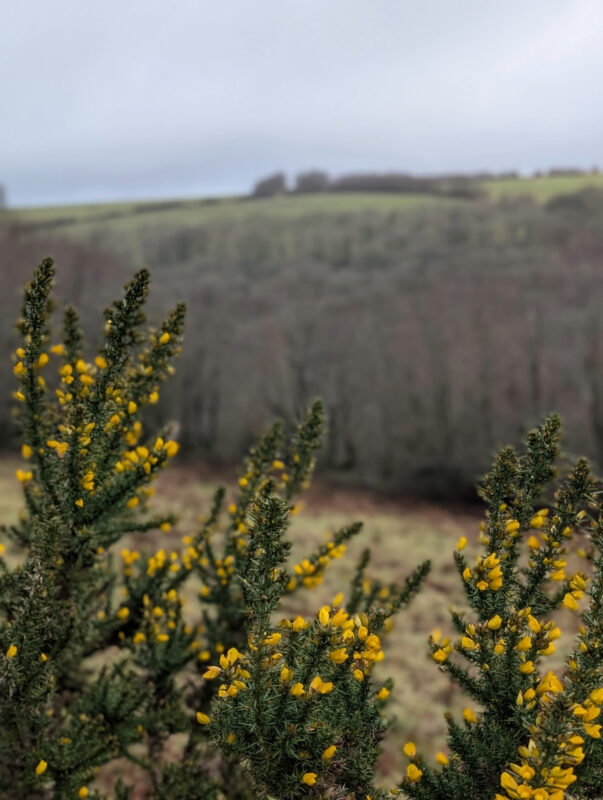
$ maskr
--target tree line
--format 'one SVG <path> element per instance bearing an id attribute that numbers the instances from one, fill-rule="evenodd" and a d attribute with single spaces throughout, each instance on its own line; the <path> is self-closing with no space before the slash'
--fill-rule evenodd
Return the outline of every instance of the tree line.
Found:
<path id="1" fill-rule="evenodd" d="M 272 197 L 288 193 L 299 194 L 329 192 L 370 192 L 417 193 L 464 199 L 485 199 L 486 193 L 482 184 L 486 181 L 516 179 L 520 177 L 516 171 L 494 173 L 483 171 L 470 174 L 447 174 L 424 176 L 398 172 L 345 174 L 338 177 L 330 176 L 325 170 L 312 169 L 298 173 L 295 177 L 293 188 L 289 191 L 286 173 L 277 171 L 258 180 L 254 185 L 251 196 L 255 198 Z M 567 167 L 534 172 L 534 177 L 578 177 L 590 174 L 598 174 L 598 168 L 594 167 L 589 172 L 576 168 Z"/>
<path id="2" fill-rule="evenodd" d="M 421 177 L 403 173 L 386 173 L 382 174 L 364 173 L 352 174 L 334 178 L 320 170 L 309 170 L 296 176 L 293 192 L 297 194 L 328 192 L 376 192 L 417 193 L 469 199 L 485 199 L 486 193 L 481 183 L 485 176 L 448 175 Z M 259 180 L 254 186 L 252 196 L 256 198 L 271 197 L 287 193 L 287 181 L 285 173 L 277 172 Z"/>

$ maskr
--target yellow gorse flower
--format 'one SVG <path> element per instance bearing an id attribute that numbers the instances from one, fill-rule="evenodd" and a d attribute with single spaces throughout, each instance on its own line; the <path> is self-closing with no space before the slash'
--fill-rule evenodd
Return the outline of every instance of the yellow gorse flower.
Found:
<path id="1" fill-rule="evenodd" d="M 330 761 L 334 755 L 337 750 L 337 748 L 335 745 L 331 745 L 324 750 L 322 754 L 322 759 L 326 761 Z"/>
<path id="2" fill-rule="evenodd" d="M 333 683 L 329 681 L 325 682 L 317 674 L 312 680 L 310 684 L 310 689 L 316 691 L 321 694 L 327 694 L 331 692 L 333 688 Z"/>
<path id="3" fill-rule="evenodd" d="M 411 759 L 415 758 L 417 751 L 414 742 L 410 741 L 405 744 L 403 748 L 403 752 Z"/>

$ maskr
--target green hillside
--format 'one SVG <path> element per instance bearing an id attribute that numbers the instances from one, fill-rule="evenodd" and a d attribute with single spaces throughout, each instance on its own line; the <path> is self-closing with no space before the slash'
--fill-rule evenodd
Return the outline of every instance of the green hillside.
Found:
<path id="1" fill-rule="evenodd" d="M 415 194 L 356 193 L 300 195 L 282 196 L 266 199 L 229 198 L 120 203 L 23 209 L 11 212 L 14 217 L 27 224 L 38 225 L 59 230 L 65 235 L 85 238 L 96 229 L 108 227 L 120 233 L 132 233 L 143 227 L 161 225 L 177 227 L 219 221 L 239 221 L 254 218 L 293 219 L 303 216 L 330 214 L 354 214 L 366 211 L 389 212 L 457 201 Z"/>
<path id="2" fill-rule="evenodd" d="M 251 199 L 236 197 L 139 202 L 127 202 L 17 209 L 7 212 L 9 216 L 24 223 L 39 226 L 43 229 L 60 231 L 63 236 L 85 239 L 98 230 L 109 228 L 116 233 L 131 235 L 143 228 L 158 226 L 177 227 L 220 221 L 234 222 L 254 218 L 286 219 L 325 214 L 355 214 L 369 211 L 386 213 L 418 208 L 465 203 L 471 201 L 444 198 L 426 194 L 382 193 L 343 193 L 332 193 L 281 196 L 268 199 Z M 540 203 L 546 202 L 556 195 L 572 193 L 587 187 L 603 188 L 603 174 L 571 176 L 501 179 L 483 182 L 489 198 L 494 201 L 507 197 L 530 196 Z"/>
<path id="3" fill-rule="evenodd" d="M 523 195 L 528 195 L 534 198 L 538 203 L 545 203 L 553 197 L 558 195 L 575 193 L 586 188 L 603 188 L 603 174 L 589 174 L 587 175 L 563 176 L 550 176 L 523 178 L 501 179 L 485 182 L 484 185 L 487 189 L 491 199 L 495 200 L 505 197 L 515 197 Z"/>

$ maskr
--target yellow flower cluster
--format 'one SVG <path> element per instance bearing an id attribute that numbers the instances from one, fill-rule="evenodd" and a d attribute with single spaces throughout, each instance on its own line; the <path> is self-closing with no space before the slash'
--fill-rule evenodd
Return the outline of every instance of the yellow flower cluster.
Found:
<path id="1" fill-rule="evenodd" d="M 566 551 L 562 540 L 571 538 L 572 530 L 570 526 L 562 527 L 560 517 L 556 515 L 551 517 L 549 508 L 543 508 L 535 512 L 529 522 L 529 529 L 539 531 L 539 535 L 531 534 L 526 540 L 532 556 L 528 562 L 530 568 L 535 567 L 534 555 L 546 546 L 548 554 L 542 557 L 548 579 L 558 582 L 566 579 L 565 568 L 568 564 L 563 556 Z M 520 533 L 520 522 L 515 519 L 508 519 L 505 524 L 505 531 L 507 538 L 503 541 L 504 547 L 509 547 L 513 539 L 517 538 Z"/>
<path id="2" fill-rule="evenodd" d="M 247 689 L 247 684 L 244 682 L 250 678 L 250 672 L 246 669 L 247 663 L 247 658 L 235 648 L 230 648 L 226 653 L 220 656 L 220 666 L 209 666 L 203 674 L 203 677 L 207 680 L 213 680 L 222 674 L 228 679 L 229 683 L 222 683 L 218 690 L 219 697 L 223 699 L 235 697 L 241 691 Z"/>
<path id="3" fill-rule="evenodd" d="M 553 766 L 544 766 L 542 755 L 532 738 L 527 745 L 518 747 L 521 763 L 512 763 L 509 770 L 501 774 L 501 787 L 506 791 L 506 795 L 496 794 L 496 800 L 502 800 L 527 798 L 531 800 L 564 800 L 566 789 L 578 779 L 573 770 L 584 760 L 585 754 L 583 747 L 585 739 L 577 730 L 566 735 L 564 739 L 557 744 L 557 763 Z M 601 725 L 591 722 L 600 716 L 603 699 L 603 687 L 592 691 L 584 703 L 572 705 L 572 713 L 584 732 L 592 738 L 600 738 Z M 539 684 L 536 690 L 545 706 L 549 701 L 548 694 L 559 694 L 563 692 L 563 685 L 553 672 L 549 672 Z M 540 725 L 541 719 L 537 717 L 536 726 Z"/>
<path id="4" fill-rule="evenodd" d="M 449 637 L 444 637 L 442 640 L 442 632 L 438 629 L 434 629 L 431 634 L 429 639 L 432 650 L 432 656 L 434 660 L 440 664 L 443 664 L 448 658 L 453 649 L 453 646 Z"/>
<path id="5" fill-rule="evenodd" d="M 140 552 L 137 550 L 132 551 L 126 548 L 121 550 L 121 555 L 123 562 L 124 567 L 123 571 L 126 576 L 131 576 L 133 571 L 132 566 L 135 562 L 139 560 L 141 556 Z"/>
<path id="6" fill-rule="evenodd" d="M 417 752 L 416 745 L 411 741 L 405 744 L 403 748 L 403 752 L 411 761 L 406 770 L 406 778 L 412 783 L 418 783 L 424 774 L 415 762 L 417 758 Z"/>
<path id="7" fill-rule="evenodd" d="M 190 544 L 178 552 L 174 550 L 168 554 L 165 549 L 161 548 L 155 552 L 155 554 L 149 557 L 146 563 L 146 574 L 151 577 L 155 576 L 159 572 L 165 571 L 175 573 L 182 571 L 191 572 L 195 561 L 203 565 L 204 560 L 196 548 Z M 131 569 L 131 562 L 126 565 L 126 569 Z M 203 589 L 200 593 L 204 596 Z"/>
<path id="8" fill-rule="evenodd" d="M 324 569 L 334 560 L 342 557 L 346 550 L 346 546 L 344 542 L 337 546 L 331 541 L 326 544 L 326 552 L 312 559 L 305 558 L 300 563 L 293 566 L 293 570 L 296 577 L 291 578 L 287 587 L 287 591 L 292 591 L 298 587 L 298 580 L 307 588 L 314 588 L 322 583 L 324 576 Z"/>
<path id="9" fill-rule="evenodd" d="M 85 490 L 90 492 L 94 491 L 95 486 L 94 477 L 94 473 L 91 471 L 87 471 L 83 476 L 81 480 L 81 485 Z"/>
<path id="10" fill-rule="evenodd" d="M 233 575 L 235 571 L 235 561 L 234 556 L 231 554 L 222 559 L 218 558 L 214 559 L 216 568 L 215 573 L 221 585 L 226 586 L 228 583 L 229 576 Z"/>
<path id="11" fill-rule="evenodd" d="M 98 371 L 107 368 L 107 361 L 101 356 L 96 357 L 94 364 L 87 363 L 82 359 L 78 359 L 74 364 L 66 363 L 60 366 L 58 372 L 62 384 L 66 387 L 76 386 L 79 396 L 86 397 L 94 384 Z M 23 378 L 29 369 L 37 371 L 45 367 L 49 362 L 49 355 L 45 352 L 41 352 L 36 361 L 27 365 L 23 362 L 27 357 L 26 351 L 22 348 L 18 348 L 16 352 L 17 361 L 13 368 L 13 373 L 18 377 Z M 60 406 L 73 401 L 73 392 L 59 388 L 55 390 Z M 64 344 L 57 344 L 48 348 L 51 354 L 61 356 L 67 354 Z M 46 383 L 41 374 L 36 374 L 36 381 L 39 387 L 46 390 Z M 21 388 L 15 393 L 16 399 L 22 402 L 26 400 L 24 392 Z"/>
<path id="12" fill-rule="evenodd" d="M 173 588 L 163 594 L 162 606 L 154 605 L 147 593 L 143 597 L 144 616 L 142 628 L 135 633 L 132 639 L 134 645 L 139 645 L 151 640 L 160 644 L 164 644 L 168 642 L 172 633 L 176 629 L 180 608 L 183 602 L 181 595 Z M 125 552 L 127 561 L 136 560 L 129 551 L 122 551 L 122 558 Z M 185 626 L 185 632 L 191 632 L 191 627 Z"/>
<path id="13" fill-rule="evenodd" d="M 574 704 L 571 710 L 573 716 L 578 718 L 584 731 L 589 737 L 598 739 L 601 738 L 601 732 L 602 724 L 592 722 L 599 717 L 601 713 L 601 705 L 603 705 L 603 687 L 592 692 L 586 700 L 579 704 Z"/>
<path id="14" fill-rule="evenodd" d="M 349 659 L 350 663 L 349 667 L 357 681 L 362 682 L 369 673 L 373 664 L 381 661 L 384 657 L 380 637 L 374 633 L 369 633 L 369 627 L 370 623 L 367 614 L 361 613 L 353 618 L 342 608 L 335 610 L 328 606 L 324 606 L 319 610 L 318 621 L 323 628 L 329 629 L 332 648 L 329 654 L 329 659 L 336 664 L 342 664 Z M 296 618 L 291 625 L 294 630 L 298 627 L 300 618 Z M 379 699 L 385 699 L 385 691 Z"/>
<path id="15" fill-rule="evenodd" d="M 62 458 L 65 454 L 69 446 L 67 442 L 62 442 L 55 440 L 48 440 L 46 444 L 50 448 L 56 450 L 58 456 Z"/>
<path id="16" fill-rule="evenodd" d="M 16 474 L 17 480 L 22 483 L 27 483 L 33 479 L 33 472 L 30 470 L 25 470 L 17 469 Z"/>
<path id="17" fill-rule="evenodd" d="M 179 450 L 179 446 L 177 442 L 170 440 L 166 442 L 159 436 L 155 441 L 151 449 L 144 446 L 138 446 L 133 449 L 124 451 L 119 461 L 115 462 L 115 468 L 116 472 L 121 473 L 128 471 L 140 471 L 149 476 L 158 463 L 163 463 L 165 456 L 171 458 L 175 456 Z"/>
<path id="18" fill-rule="evenodd" d="M 96 379 L 101 363 L 106 366 L 106 362 L 101 356 L 95 360 L 95 365 L 86 362 L 82 359 L 78 359 L 74 364 L 66 363 L 59 367 L 58 373 L 61 378 L 61 383 L 68 387 L 75 386 L 79 396 L 86 397 L 90 392 L 91 387 L 95 384 Z M 57 396 L 62 405 L 69 402 L 74 398 L 70 391 L 66 392 L 61 389 L 57 389 Z M 61 345 L 56 345 L 50 348 L 52 354 L 65 355 L 65 348 Z"/>
<path id="19" fill-rule="evenodd" d="M 314 691 L 322 695 L 329 694 L 333 690 L 334 686 L 333 682 L 329 681 L 323 681 L 319 674 L 313 677 L 310 683 L 308 694 Z"/>
<path id="20" fill-rule="evenodd" d="M 541 656 L 551 655 L 555 650 L 554 641 L 561 636 L 560 628 L 551 621 L 542 625 L 531 613 L 531 608 L 527 607 L 516 613 L 511 613 L 505 625 L 500 615 L 496 614 L 486 622 L 481 624 L 468 624 L 463 635 L 457 645 L 460 650 L 480 652 L 486 657 L 492 652 L 496 656 L 502 656 L 505 652 L 509 642 L 513 642 L 513 649 L 521 654 L 520 672 L 527 675 L 533 673 L 535 669 L 533 661 L 528 659 L 527 653 L 535 653 Z M 437 657 L 434 652 L 433 657 L 442 662 L 446 660 L 442 655 Z M 484 670 L 490 669 L 486 660 L 481 665 Z"/>
<path id="21" fill-rule="evenodd" d="M 162 570 L 166 563 L 169 563 L 165 549 L 161 548 L 152 556 L 148 560 L 146 573 L 151 577 L 155 575 L 157 571 Z M 177 571 L 179 568 L 177 564 L 171 562 L 170 567 L 171 571 Z"/>
<path id="22" fill-rule="evenodd" d="M 468 582 L 473 579 L 477 589 L 481 591 L 491 590 L 496 591 L 502 587 L 503 580 L 502 575 L 502 570 L 500 566 L 500 559 L 496 553 L 492 553 L 485 558 L 479 556 L 474 574 L 468 566 L 464 571 L 463 576 L 464 580 Z"/>
<path id="23" fill-rule="evenodd" d="M 329 606 L 323 606 L 318 613 L 316 623 L 330 635 L 331 647 L 328 654 L 331 663 L 339 665 L 349 662 L 349 668 L 356 680 L 363 681 L 374 663 L 383 659 L 383 653 L 379 636 L 369 632 L 369 621 L 364 613 L 353 618 L 343 609 L 333 609 Z M 220 657 L 220 666 L 209 666 L 202 676 L 209 681 L 221 676 L 228 678 L 228 683 L 222 683 L 217 694 L 223 699 L 235 697 L 247 685 L 243 682 L 250 677 L 247 667 L 247 657 L 238 652 L 234 647 Z M 295 698 L 310 697 L 314 695 L 327 695 L 334 690 L 333 680 L 324 680 L 318 673 L 306 684 L 295 680 L 295 670 L 285 663 L 283 653 L 276 650 L 264 658 L 263 668 L 268 668 L 272 665 L 281 662 L 278 681 L 288 693 Z M 277 648 L 282 640 L 282 634 L 277 631 L 249 641 L 250 650 L 257 651 L 258 647 Z M 294 635 L 306 629 L 312 623 L 299 616 L 292 620 L 283 620 L 279 625 L 284 629 L 288 629 Z M 376 695 L 377 700 L 384 701 L 389 695 L 389 690 L 383 686 Z M 334 751 L 329 749 L 324 757 L 326 761 Z"/>
<path id="24" fill-rule="evenodd" d="M 567 608 L 573 611 L 577 611 L 579 608 L 578 601 L 583 597 L 584 591 L 586 588 L 586 578 L 581 574 L 579 573 L 574 575 L 570 582 L 570 592 L 566 593 L 563 599 L 563 605 Z"/>

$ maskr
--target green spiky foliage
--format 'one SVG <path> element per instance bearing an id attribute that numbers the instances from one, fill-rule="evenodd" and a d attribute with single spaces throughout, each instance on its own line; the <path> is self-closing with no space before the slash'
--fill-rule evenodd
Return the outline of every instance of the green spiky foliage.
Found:
<path id="1" fill-rule="evenodd" d="M 234 647 L 221 657 L 219 664 L 210 666 L 203 676 L 219 685 L 218 697 L 214 700 L 211 721 L 214 740 L 224 751 L 246 762 L 258 787 L 276 797 L 289 800 L 308 796 L 308 792 L 330 798 L 363 797 L 370 792 L 381 797 L 374 786 L 375 763 L 386 726 L 381 710 L 390 691 L 387 685 L 376 688 L 371 679 L 373 665 L 384 657 L 379 635 L 388 619 L 415 594 L 428 571 L 428 562 L 413 572 L 403 589 L 396 588 L 385 603 L 353 617 L 338 597 L 332 606 L 323 606 L 313 618 L 284 619 L 276 625 L 273 618 L 292 578 L 284 568 L 290 545 L 283 539 L 290 514 L 286 502 L 276 497 L 258 495 L 249 511 L 249 540 L 242 569 L 238 573 L 238 584 L 247 611 L 246 626 L 247 646 L 242 653 Z"/>
<path id="2" fill-rule="evenodd" d="M 23 341 L 15 356 L 14 373 L 20 383 L 15 395 L 26 467 L 16 472 L 24 488 L 25 509 L 19 524 L 5 531 L 21 550 L 20 562 L 13 570 L 1 561 L 0 592 L 3 701 L 0 707 L 0 791 L 4 796 L 57 797 L 94 796 L 86 786 L 99 766 L 127 753 L 141 738 L 141 731 L 178 727 L 180 721 L 169 691 L 158 699 L 157 686 L 143 677 L 128 660 L 108 654 L 123 641 L 129 606 L 115 601 L 116 576 L 109 550 L 123 534 L 168 525 L 171 520 L 146 514 L 147 499 L 153 490 L 150 484 L 178 448 L 176 442 L 157 436 L 142 438 L 141 410 L 158 399 L 158 391 L 180 349 L 185 307 L 177 306 L 156 331 L 145 334 L 143 308 L 150 275 L 142 270 L 126 287 L 124 297 L 105 312 L 104 340 L 95 358 L 87 360 L 77 314 L 71 307 L 64 312 L 63 341 L 52 345 L 49 324 L 54 266 L 49 258 L 42 263 L 26 289 L 19 329 Z M 58 359 L 58 378 L 44 377 L 53 359 Z M 93 667 L 93 658 L 107 653 L 101 669 Z"/>
<path id="3" fill-rule="evenodd" d="M 308 617 L 282 618 L 292 593 L 314 589 L 362 526 L 350 524 L 300 561 L 290 565 L 289 521 L 301 506 L 296 496 L 309 485 L 325 425 L 322 404 L 316 401 L 290 437 L 277 422 L 248 453 L 239 476 L 237 494 L 226 507 L 226 489 L 219 489 L 198 531 L 184 537 L 179 550 L 123 547 L 122 536 L 169 530 L 174 520 L 149 511 L 153 481 L 179 449 L 166 430 L 145 429 L 144 408 L 155 403 L 181 345 L 185 309 L 178 305 L 157 330 L 146 330 L 143 309 L 150 276 L 143 270 L 126 286 L 124 297 L 105 312 L 104 340 L 96 355 L 88 353 L 74 308 L 65 310 L 62 341 L 53 344 L 50 329 L 53 264 L 44 260 L 27 288 L 19 329 L 23 340 L 14 357 L 16 416 L 22 432 L 24 465 L 16 473 L 23 487 L 25 508 L 18 524 L 4 531 L 20 554 L 0 565 L 0 797 L 132 799 L 141 793 L 163 800 L 298 800 L 374 800 L 400 794 L 421 800 L 516 800 L 595 800 L 602 790 L 603 492 L 580 459 L 552 495 L 545 495 L 555 477 L 560 423 L 554 416 L 529 435 L 524 454 L 502 449 L 480 490 L 488 508 L 480 539 L 485 552 L 470 566 L 463 536 L 454 555 L 470 611 L 452 613 L 456 642 L 434 632 L 430 641 L 432 659 L 473 699 L 461 722 L 448 717 L 450 755 L 439 754 L 440 770 L 427 765 L 410 742 L 404 747 L 410 763 L 399 790 L 388 794 L 376 786 L 375 764 L 388 723 L 384 713 L 392 681 L 374 682 L 374 667 L 383 657 L 382 640 L 395 613 L 412 599 L 428 572 L 428 562 L 413 570 L 402 587 L 369 578 L 370 551 L 362 552 L 346 599 L 342 593 Z M 582 616 L 576 645 L 559 676 L 545 666 L 561 632 L 550 614 L 558 610 Z M 585 570 L 567 575 L 567 555 L 574 540 Z M 185 584 L 192 582 L 200 605 L 184 614 Z"/>
<path id="4" fill-rule="evenodd" d="M 531 731 L 531 743 L 521 751 L 520 766 L 533 785 L 537 785 L 538 777 L 545 769 L 551 776 L 554 769 L 560 786 L 568 785 L 568 794 L 578 800 L 589 800 L 600 797 L 603 789 L 603 750 L 601 708 L 603 704 L 602 670 L 603 664 L 603 531 L 602 509 L 598 502 L 590 503 L 590 517 L 587 523 L 588 545 L 586 556 L 592 563 L 591 578 L 584 592 L 586 601 L 575 649 L 568 655 L 566 673 L 562 682 L 547 681 L 548 693 L 541 693 L 535 725 Z M 513 797 L 512 792 L 521 793 L 521 787 L 516 788 L 509 782 L 509 776 L 519 783 L 512 768 L 505 779 L 508 796 Z M 582 587 L 582 583 L 570 596 L 577 604 Z M 576 605 L 568 598 L 565 603 L 573 609 Z"/>
<path id="5" fill-rule="evenodd" d="M 553 502 L 542 507 L 546 491 L 554 477 L 560 427 L 559 417 L 553 416 L 529 434 L 525 452 L 520 455 L 510 448 L 502 449 L 480 490 L 488 508 L 480 539 L 485 551 L 471 567 L 465 557 L 466 538 L 461 538 L 454 556 L 471 615 L 452 611 L 452 622 L 458 638 L 455 642 L 435 631 L 430 640 L 432 658 L 469 696 L 474 707 L 465 709 L 463 722 L 447 714 L 449 755 L 440 754 L 441 769 L 434 769 L 421 758 L 412 742 L 405 747 L 410 760 L 401 788 L 405 796 L 422 800 L 471 800 L 521 798 L 552 800 L 599 797 L 603 786 L 599 716 L 603 699 L 601 668 L 603 664 L 601 542 L 601 495 L 585 460 L 579 460 L 554 494 Z M 577 612 L 585 592 L 589 600 L 576 650 L 567 661 L 565 673 L 559 676 L 546 667 L 546 658 L 552 654 L 561 631 L 549 614 L 564 605 L 568 613 Z M 573 538 L 589 543 L 590 580 L 585 572 L 566 575 L 568 549 Z"/>
<path id="6" fill-rule="evenodd" d="M 291 544 L 282 539 L 289 520 L 300 508 L 293 500 L 295 493 L 309 485 L 314 466 L 314 456 L 324 431 L 324 415 L 322 403 L 315 401 L 287 444 L 281 422 L 276 422 L 251 450 L 245 460 L 236 498 L 224 509 L 226 491 L 221 487 L 215 494 L 211 509 L 195 536 L 185 536 L 181 567 L 169 560 L 162 549 L 146 559 L 136 552 L 123 551 L 125 579 L 130 598 L 138 598 L 143 614 L 129 632 L 138 655 L 142 655 L 157 635 L 157 620 L 153 614 L 158 598 L 174 595 L 192 572 L 201 580 L 199 598 L 203 611 L 188 652 L 195 650 L 198 683 L 191 682 L 186 702 L 194 709 L 201 726 L 198 735 L 201 741 L 212 714 L 211 703 L 217 693 L 222 700 L 227 689 L 211 678 L 217 668 L 210 665 L 211 661 L 225 665 L 234 654 L 249 650 L 251 610 L 250 593 L 257 597 L 265 570 L 278 571 L 277 596 L 272 593 L 272 612 L 283 597 L 319 586 L 329 564 L 344 554 L 347 541 L 361 530 L 360 523 L 349 525 L 334 533 L 333 538 L 287 570 L 281 568 L 280 558 L 288 556 Z M 388 624 L 391 616 L 415 595 L 430 566 L 425 563 L 408 578 L 403 588 L 368 582 L 364 575 L 366 557 L 354 580 L 353 604 L 364 612 L 370 609 L 371 643 L 376 643 L 376 632 Z M 250 567 L 258 549 L 257 509 L 263 502 L 279 506 L 282 524 L 274 514 L 270 519 L 271 530 L 262 525 L 261 536 L 279 543 L 267 551 L 266 558 L 274 559 L 274 570 L 265 563 L 259 574 Z M 248 797 L 243 786 L 247 782 L 251 798 L 267 790 L 270 780 L 252 768 L 245 778 L 237 779 L 237 795 L 232 785 L 228 797 Z M 361 693 L 371 700 L 376 733 L 369 756 L 364 759 L 364 782 L 372 780 L 366 763 L 373 763 L 378 752 L 378 739 L 385 727 L 378 713 L 384 703 L 370 698 L 368 680 Z M 232 748 L 230 729 L 220 738 L 213 723 L 209 730 L 230 764 L 248 764 L 247 758 Z M 307 669 L 313 664 L 318 668 L 322 652 L 311 649 L 304 655 Z M 350 761 L 357 761 L 358 751 L 352 747 L 353 737 L 335 762 L 340 763 L 344 752 Z M 338 705 L 338 723 L 349 724 L 349 704 Z M 334 700 L 346 696 L 343 685 L 325 704 L 325 711 L 334 708 Z M 357 739 L 364 741 L 364 716 L 357 717 Z M 295 792 L 305 791 L 310 787 L 295 780 Z M 233 670 L 243 670 L 243 679 L 247 671 L 239 660 Z M 375 609 L 375 591 L 381 596 L 379 606 Z M 308 632 L 297 637 L 308 642 Z M 240 690 L 235 685 L 228 687 L 232 693 Z M 353 688 L 357 692 L 358 682 L 355 678 Z M 350 780 L 354 786 L 357 776 Z"/>
<path id="7" fill-rule="evenodd" d="M 157 402 L 162 381 L 174 370 L 171 362 L 181 349 L 185 307 L 178 305 L 158 329 L 146 330 L 143 310 L 150 276 L 143 270 L 125 287 L 125 296 L 105 312 L 104 339 L 96 355 L 88 353 L 74 308 L 65 309 L 62 342 L 51 339 L 53 263 L 45 259 L 27 287 L 19 329 L 23 340 L 14 357 L 16 416 L 22 432 L 24 465 L 16 474 L 23 487 L 25 507 L 18 524 L 4 531 L 21 553 L 14 565 L 0 557 L 0 678 L 5 691 L 0 699 L 0 797 L 44 798 L 103 797 L 102 785 L 110 785 L 108 797 L 131 798 L 140 791 L 134 784 L 142 780 L 146 795 L 167 800 L 190 798 L 250 800 L 267 791 L 268 778 L 234 752 L 226 735 L 224 749 L 213 725 L 206 725 L 215 693 L 221 701 L 224 690 L 204 676 L 211 661 L 228 659 L 235 652 L 252 652 L 248 637 L 260 627 L 272 628 L 265 615 L 254 619 L 268 564 L 288 554 L 290 545 L 282 540 L 286 520 L 300 509 L 293 497 L 309 485 L 325 426 L 322 403 L 315 402 L 290 438 L 277 421 L 245 458 L 235 499 L 225 508 L 226 491 L 220 488 L 198 532 L 185 537 L 180 550 L 122 547 L 123 536 L 170 530 L 173 518 L 151 514 L 152 482 L 179 449 L 167 432 L 145 430 L 144 407 Z M 327 729 L 340 741 L 331 774 L 353 785 L 370 786 L 378 741 L 386 726 L 380 714 L 387 688 L 378 695 L 370 690 L 370 665 L 381 657 L 377 634 L 416 591 L 429 566 L 414 572 L 403 589 L 366 584 L 366 556 L 358 568 L 352 603 L 366 629 L 366 642 L 356 660 L 362 681 L 345 672 L 345 685 L 356 694 L 355 735 L 342 733 L 351 707 L 342 683 L 325 704 L 337 714 Z M 358 522 L 335 533 L 329 541 L 286 570 L 271 584 L 270 609 L 283 597 L 318 586 L 329 563 L 343 555 L 347 541 L 362 529 Z M 321 666 L 329 637 L 315 622 L 294 633 L 304 652 L 290 659 L 295 669 Z M 187 580 L 200 584 L 198 612 L 185 618 L 183 589 Z M 259 509 L 273 508 L 268 525 L 258 525 Z M 314 649 L 310 632 L 315 628 L 323 644 Z M 255 693 L 266 683 L 254 669 Z M 275 543 L 263 556 L 258 541 Z M 372 727 L 371 740 L 363 741 L 367 723 Z M 329 659 L 331 672 L 342 666 Z M 324 737 L 314 739 L 313 754 Z M 374 604 L 376 586 L 381 602 Z M 104 766 L 103 780 L 95 779 Z"/>
<path id="8" fill-rule="evenodd" d="M 219 530 L 216 524 L 224 505 L 225 492 L 221 489 L 216 493 L 211 513 L 203 523 L 192 544 L 201 554 L 195 566 L 202 584 L 200 597 L 207 609 L 204 615 L 207 642 L 210 650 L 220 653 L 225 641 L 240 647 L 244 642 L 247 610 L 240 587 L 238 576 L 245 563 L 249 528 L 248 510 L 255 497 L 280 496 L 292 513 L 298 512 L 293 498 L 300 490 L 308 488 L 315 465 L 314 453 L 321 445 L 325 427 L 323 402 L 316 400 L 288 443 L 285 442 L 283 424 L 278 420 L 250 451 L 244 461 L 243 472 L 238 482 L 238 495 L 228 506 L 228 523 Z M 320 583 L 326 566 L 345 551 L 345 543 L 360 531 L 362 525 L 358 523 L 336 532 L 330 548 L 322 547 L 318 552 L 310 553 L 297 570 L 305 576 L 302 580 L 292 577 L 287 588 L 290 594 L 303 587 L 312 588 Z M 212 612 L 217 608 L 218 614 Z"/>
<path id="9" fill-rule="evenodd" d="M 128 633 L 135 638 L 139 653 L 149 646 L 157 632 L 157 620 L 153 615 L 154 607 L 165 605 L 162 598 L 175 596 L 192 574 L 201 582 L 198 598 L 202 608 L 201 621 L 191 634 L 188 645 L 197 651 L 197 673 L 204 673 L 206 663 L 222 654 L 227 647 L 243 647 L 246 642 L 246 622 L 248 611 L 238 579 L 246 564 L 249 532 L 248 511 L 255 497 L 280 497 L 292 515 L 299 510 L 293 500 L 295 494 L 309 486 L 314 467 L 314 453 L 320 446 L 325 427 L 323 406 L 320 401 L 315 401 L 291 437 L 286 442 L 283 424 L 277 420 L 250 451 L 245 459 L 235 499 L 225 508 L 226 490 L 222 487 L 215 492 L 210 511 L 195 534 L 183 538 L 184 549 L 175 562 L 162 548 L 146 559 L 138 551 L 122 550 L 124 582 L 136 612 L 130 616 Z M 328 565 L 344 554 L 347 542 L 361 531 L 361 523 L 355 523 L 335 532 L 333 539 L 295 565 L 285 591 L 288 595 L 318 586 Z M 190 701 L 197 710 L 207 711 L 215 686 L 204 681 L 190 692 Z"/>

